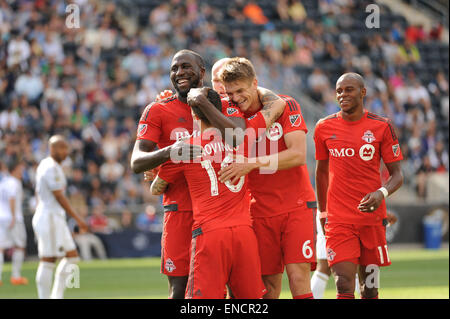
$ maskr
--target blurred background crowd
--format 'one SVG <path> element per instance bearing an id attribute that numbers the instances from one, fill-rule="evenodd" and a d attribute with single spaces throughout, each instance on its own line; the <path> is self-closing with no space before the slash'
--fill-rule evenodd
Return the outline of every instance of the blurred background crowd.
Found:
<path id="1" fill-rule="evenodd" d="M 357 71 L 365 77 L 368 94 L 364 105 L 371 111 L 391 119 L 396 127 L 405 159 L 403 166 L 407 188 L 411 189 L 417 201 L 427 201 L 429 197 L 428 182 L 430 174 L 446 176 L 448 193 L 449 86 L 448 19 L 435 18 L 430 25 L 409 23 L 406 14 L 396 13 L 382 1 L 330 0 L 281 0 L 277 1 L 211 0 L 129 0 L 103 1 L 81 0 L 72 1 L 52 0 L 19 1 L 0 0 L 0 159 L 3 164 L 14 157 L 24 160 L 27 166 L 23 178 L 26 199 L 25 213 L 33 213 L 35 172 L 37 165 L 47 154 L 47 138 L 56 133 L 64 134 L 69 140 L 73 152 L 63 165 L 68 178 L 67 194 L 75 209 L 91 218 L 90 229 L 107 226 L 109 230 L 122 227 L 150 227 L 156 213 L 161 213 L 160 199 L 150 195 L 142 176 L 133 174 L 129 166 L 131 151 L 135 140 L 137 123 L 143 108 L 165 89 L 170 89 L 169 69 L 173 54 L 180 49 L 189 48 L 201 54 L 207 63 L 206 84 L 210 78 L 209 70 L 214 62 L 222 57 L 247 56 L 255 65 L 260 85 L 298 98 L 312 136 L 316 119 L 339 110 L 334 89 L 336 79 L 345 71 Z M 380 11 L 379 26 L 372 28 L 367 27 L 367 5 L 376 3 Z M 79 28 L 68 28 L 67 21 L 69 4 L 75 4 L 80 14 Z M 105 212 L 119 212 L 122 216 L 117 222 L 102 219 Z M 309 161 L 313 163 L 314 153 L 309 151 Z"/>

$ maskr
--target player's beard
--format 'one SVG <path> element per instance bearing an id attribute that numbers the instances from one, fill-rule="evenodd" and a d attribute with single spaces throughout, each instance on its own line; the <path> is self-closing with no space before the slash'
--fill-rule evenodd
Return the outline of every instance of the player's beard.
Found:
<path id="1" fill-rule="evenodd" d="M 173 85 L 176 91 L 180 97 L 187 98 L 187 95 L 191 88 L 196 88 L 200 87 L 201 83 L 200 78 L 197 76 L 190 81 L 188 88 L 183 90 L 179 88 L 178 84 L 175 82 Z"/>

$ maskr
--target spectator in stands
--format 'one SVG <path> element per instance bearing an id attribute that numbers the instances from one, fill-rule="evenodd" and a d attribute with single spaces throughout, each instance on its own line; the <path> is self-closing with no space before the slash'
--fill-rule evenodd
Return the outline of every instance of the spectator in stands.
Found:
<path id="1" fill-rule="evenodd" d="M 278 0 L 276 6 L 277 13 L 280 20 L 286 22 L 290 20 L 290 17 L 288 11 L 289 7 L 288 4 L 288 0 Z"/>
<path id="2" fill-rule="evenodd" d="M 438 140 L 435 144 L 433 148 L 428 151 L 428 155 L 430 162 L 430 164 L 436 172 L 448 172 L 449 168 L 449 156 L 444 144 L 442 140 Z"/>
<path id="3" fill-rule="evenodd" d="M 309 87 L 311 97 L 317 101 L 320 102 L 322 101 L 322 94 L 330 87 L 330 83 L 328 78 L 327 77 L 320 68 L 316 67 L 308 78 L 308 89 Z"/>
<path id="4" fill-rule="evenodd" d="M 444 28 L 442 23 L 440 22 L 434 22 L 434 24 L 429 33 L 429 36 L 430 40 L 437 40 L 437 41 L 441 40 L 442 35 Z"/>
<path id="5" fill-rule="evenodd" d="M 289 0 L 288 3 L 288 14 L 291 20 L 297 23 L 301 23 L 307 18 L 307 14 L 306 10 L 300 0 Z"/>
<path id="6" fill-rule="evenodd" d="M 152 205 L 147 205 L 145 208 L 145 212 L 139 214 L 136 219 L 136 226 L 139 230 L 144 231 L 161 232 L 162 230 L 162 223 L 159 217 L 156 213 L 156 208 Z"/>
<path id="7" fill-rule="evenodd" d="M 397 54 L 398 59 L 397 60 L 399 64 L 414 64 L 420 62 L 421 58 L 418 48 L 415 45 L 411 40 L 407 39 L 408 40 L 405 40 L 404 44 L 399 46 L 398 55 Z"/>
<path id="8" fill-rule="evenodd" d="M 251 0 L 244 6 L 243 11 L 244 15 L 251 21 L 255 24 L 265 24 L 269 21 L 265 15 L 261 7 L 253 0 Z"/>
<path id="9" fill-rule="evenodd" d="M 133 223 L 133 215 L 129 209 L 124 209 L 122 213 L 121 212 L 121 217 L 120 221 L 121 230 L 127 230 L 134 229 L 135 227 Z"/>
<path id="10" fill-rule="evenodd" d="M 431 164 L 430 160 L 427 154 L 423 158 L 421 166 L 420 166 L 416 172 L 416 185 L 417 195 L 419 199 L 424 200 L 426 199 L 427 195 L 427 183 L 429 175 L 429 174 L 434 172 L 435 170 Z"/>
<path id="11" fill-rule="evenodd" d="M 90 231 L 94 233 L 105 233 L 103 234 L 111 233 L 111 229 L 109 226 L 109 221 L 107 217 L 104 213 L 105 213 L 105 206 L 102 202 L 98 202 L 97 204 L 92 207 L 92 215 L 88 217 L 88 223 Z"/>

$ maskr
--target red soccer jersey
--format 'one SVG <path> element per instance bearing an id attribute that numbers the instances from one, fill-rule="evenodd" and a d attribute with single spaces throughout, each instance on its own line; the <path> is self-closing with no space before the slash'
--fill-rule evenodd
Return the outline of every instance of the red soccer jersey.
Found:
<path id="1" fill-rule="evenodd" d="M 251 211 L 253 217 L 271 217 L 291 211 L 301 206 L 306 202 L 315 202 L 315 193 L 310 181 L 307 165 L 304 165 L 284 170 L 280 170 L 269 174 L 261 174 L 259 170 L 254 170 L 249 173 L 249 188 L 252 196 Z M 264 156 L 282 152 L 287 149 L 284 139 L 284 135 L 297 130 L 308 131 L 299 105 L 292 97 L 280 95 L 286 102 L 286 106 L 283 113 L 277 121 L 267 130 L 265 134 L 259 137 L 251 155 L 254 156 Z"/>
<path id="2" fill-rule="evenodd" d="M 314 136 L 317 160 L 329 160 L 329 185 L 327 197 L 327 217 L 329 222 L 366 225 L 381 225 L 382 221 L 386 216 L 386 205 L 384 200 L 377 210 L 371 213 L 361 212 L 357 208 L 362 198 L 367 194 L 376 190 L 381 187 L 380 167 L 381 159 L 386 163 L 398 161 L 403 159 L 397 137 L 389 120 L 364 110 L 364 115 L 360 120 L 353 122 L 344 120 L 339 112 L 320 120 L 316 126 Z"/>
<path id="3" fill-rule="evenodd" d="M 153 102 L 147 106 L 141 116 L 137 132 L 137 139 L 142 139 L 149 140 L 157 144 L 158 149 L 166 147 L 173 144 L 179 139 L 194 136 L 198 136 L 200 132 L 196 126 L 194 129 L 194 123 L 189 105 L 180 101 L 173 95 L 159 102 Z M 163 205 L 170 210 L 179 211 L 192 211 L 191 199 L 185 179 L 181 178 L 172 183 L 167 188 L 163 196 Z M 233 103 L 226 99 L 222 99 L 222 112 L 229 117 L 243 116 L 233 109 Z"/>
<path id="4" fill-rule="evenodd" d="M 203 232 L 219 228 L 241 225 L 251 225 L 251 220 L 249 210 L 249 204 L 250 198 L 247 187 L 247 176 L 242 177 L 236 185 L 231 185 L 231 183 L 222 183 L 218 181 L 217 174 L 220 169 L 227 163 L 225 159 L 226 156 L 236 151 L 224 142 L 218 134 L 208 135 L 206 130 L 201 138 L 190 138 L 189 143 L 197 145 L 201 145 L 204 149 L 202 159 L 192 163 L 183 163 L 177 164 L 169 163 L 162 166 L 159 172 L 159 177 L 169 183 L 173 183 L 182 178 L 186 178 L 190 194 L 192 199 L 194 224 L 193 229 L 201 227 Z"/>

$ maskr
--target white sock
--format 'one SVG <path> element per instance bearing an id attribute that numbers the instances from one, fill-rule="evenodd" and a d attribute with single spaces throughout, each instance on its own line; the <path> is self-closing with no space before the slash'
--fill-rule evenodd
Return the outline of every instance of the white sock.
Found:
<path id="1" fill-rule="evenodd" d="M 2 250 L 0 253 L 0 282 L 2 278 L 2 273 L 4 261 L 4 255 Z"/>
<path id="2" fill-rule="evenodd" d="M 356 294 L 361 295 L 360 290 L 360 286 L 358 274 L 356 274 L 355 281 L 356 281 L 355 284 L 355 290 Z"/>
<path id="3" fill-rule="evenodd" d="M 67 269 L 68 265 L 75 264 L 79 261 L 79 257 L 64 257 L 60 262 L 56 270 L 55 279 L 50 297 L 52 299 L 60 299 L 64 298 L 64 291 L 66 287 L 66 280 L 70 273 L 70 269 Z"/>
<path id="4" fill-rule="evenodd" d="M 318 271 L 315 271 L 311 279 L 311 289 L 315 300 L 316 299 L 322 299 L 328 282 L 329 277 L 328 275 Z"/>
<path id="5" fill-rule="evenodd" d="M 55 263 L 41 261 L 39 264 L 36 275 L 36 282 L 38 293 L 39 299 L 49 299 L 50 295 L 53 278 L 53 272 L 55 267 Z"/>
<path id="6" fill-rule="evenodd" d="M 11 277 L 16 278 L 22 277 L 21 276 L 21 268 L 23 263 L 24 257 L 24 250 L 20 249 L 14 249 L 14 251 L 12 255 L 12 272 Z"/>

